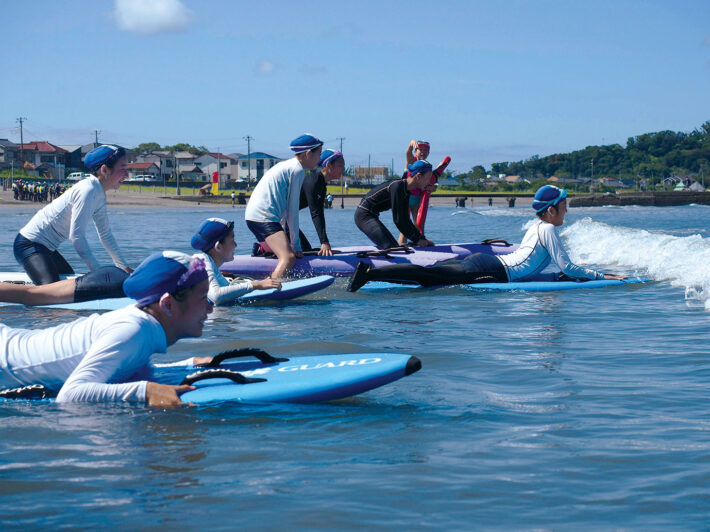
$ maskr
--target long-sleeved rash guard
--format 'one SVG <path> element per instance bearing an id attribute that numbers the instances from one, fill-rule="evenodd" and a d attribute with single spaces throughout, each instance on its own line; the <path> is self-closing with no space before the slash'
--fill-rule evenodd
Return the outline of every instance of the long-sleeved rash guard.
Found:
<path id="1" fill-rule="evenodd" d="M 81 258 L 92 271 L 101 266 L 91 251 L 86 238 L 86 228 L 90 220 L 94 221 L 100 241 L 111 257 L 117 267 L 125 269 L 127 265 L 113 236 L 109 225 L 106 204 L 106 196 L 99 180 L 94 176 L 90 176 L 73 186 L 58 198 L 35 214 L 31 220 L 20 230 L 20 234 L 29 240 L 43 245 L 53 251 L 57 250 L 62 242 L 69 239 Z"/>
<path id="2" fill-rule="evenodd" d="M 509 254 L 495 256 L 504 264 L 510 282 L 529 280 L 539 273 L 553 261 L 563 273 L 571 277 L 586 279 L 603 279 L 605 274 L 575 265 L 570 259 L 557 234 L 555 225 L 539 220 L 529 228 L 517 250 Z"/>
<path id="3" fill-rule="evenodd" d="M 58 392 L 57 401 L 145 401 L 147 380 L 126 382 L 138 374 L 148 375 L 150 371 L 150 356 L 154 353 L 165 353 L 167 346 L 166 335 L 160 323 L 152 316 L 133 305 L 122 309 L 102 314 L 97 314 L 55 327 L 38 330 L 14 329 L 0 324 L 0 388 L 10 388 L 34 384 L 39 384 Z"/>

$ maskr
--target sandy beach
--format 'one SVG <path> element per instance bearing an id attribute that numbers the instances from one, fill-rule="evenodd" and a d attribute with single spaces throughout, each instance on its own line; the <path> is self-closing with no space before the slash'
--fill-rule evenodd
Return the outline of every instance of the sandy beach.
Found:
<path id="1" fill-rule="evenodd" d="M 189 188 L 187 193 L 180 196 L 168 195 L 146 189 L 140 192 L 128 191 L 110 191 L 107 196 L 108 206 L 143 207 L 149 206 L 161 208 L 165 207 L 178 208 L 182 206 L 199 207 L 208 209 L 213 205 L 227 205 L 231 204 L 229 196 L 208 197 L 197 197 Z M 38 209 L 45 204 L 14 200 L 11 190 L 0 191 L 0 208 L 26 208 L 32 205 L 36 205 Z M 454 196 L 446 195 L 433 195 L 430 201 L 431 206 L 454 206 Z M 467 199 L 466 208 L 488 206 L 488 196 L 476 196 L 472 204 L 472 198 Z M 346 195 L 344 201 L 344 205 L 351 207 L 358 204 L 362 196 L 358 195 Z M 494 207 L 508 207 L 507 197 L 499 196 L 492 196 Z M 528 206 L 531 202 L 531 197 L 516 197 L 515 206 Z M 342 199 L 336 195 L 333 208 L 339 207 Z M 236 205 L 235 208 L 243 208 L 245 205 Z"/>

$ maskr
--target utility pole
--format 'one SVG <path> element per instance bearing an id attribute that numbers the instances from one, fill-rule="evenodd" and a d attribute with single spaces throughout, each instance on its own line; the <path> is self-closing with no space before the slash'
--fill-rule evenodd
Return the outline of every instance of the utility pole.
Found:
<path id="1" fill-rule="evenodd" d="M 247 158 L 248 164 L 248 181 L 250 185 L 251 183 L 251 165 L 250 158 L 251 160 L 250 153 L 251 155 L 250 147 L 250 143 L 253 139 L 251 136 L 247 135 L 243 140 L 247 140 L 248 146 L 248 160 Z"/>
<path id="2" fill-rule="evenodd" d="M 177 159 L 175 155 L 175 152 L 173 152 L 173 159 L 175 171 L 176 181 L 176 195 L 179 196 L 180 194 L 180 178 L 177 163 Z"/>
<path id="3" fill-rule="evenodd" d="M 20 157 L 20 162 L 23 168 L 24 166 L 24 153 L 23 126 L 23 121 L 27 121 L 27 118 L 23 117 L 18 117 L 16 120 L 20 125 L 21 140 L 20 149 L 21 152 Z"/>
<path id="4" fill-rule="evenodd" d="M 369 153 L 368 155 L 368 176 L 367 174 L 368 180 L 368 184 L 371 184 L 371 157 Z"/>
<path id="5" fill-rule="evenodd" d="M 221 154 L 220 149 L 222 148 L 218 146 L 217 149 L 217 163 L 218 183 L 218 188 L 221 182 L 221 163 L 220 165 L 221 159 Z"/>
<path id="6" fill-rule="evenodd" d="M 346 139 L 343 137 L 337 137 L 339 138 L 335 138 L 340 141 L 340 151 L 342 154 L 343 146 L 343 141 Z"/>
<path id="7" fill-rule="evenodd" d="M 102 132 L 98 130 L 95 130 L 95 139 L 94 148 L 98 147 L 99 144 L 98 139 L 98 135 Z"/>

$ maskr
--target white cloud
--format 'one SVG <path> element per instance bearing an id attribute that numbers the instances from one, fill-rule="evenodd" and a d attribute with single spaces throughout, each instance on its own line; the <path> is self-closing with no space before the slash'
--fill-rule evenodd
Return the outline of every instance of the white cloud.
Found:
<path id="1" fill-rule="evenodd" d="M 272 62 L 268 60 L 263 60 L 257 65 L 256 69 L 258 73 L 263 74 L 268 74 L 272 72 L 275 68 L 275 64 Z"/>
<path id="2" fill-rule="evenodd" d="M 181 31 L 185 29 L 191 20 L 193 13 L 179 0 L 115 0 L 114 16 L 119 29 L 138 34 L 147 35 Z"/>

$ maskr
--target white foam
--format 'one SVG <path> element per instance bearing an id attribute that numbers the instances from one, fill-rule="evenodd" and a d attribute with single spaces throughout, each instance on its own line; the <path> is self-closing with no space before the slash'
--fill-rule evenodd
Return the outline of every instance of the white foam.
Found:
<path id="1" fill-rule="evenodd" d="M 610 225 L 585 218 L 561 229 L 560 234 L 564 239 L 571 259 L 576 263 L 582 265 L 597 265 L 608 269 L 643 275 L 655 281 L 669 281 L 672 285 L 684 288 L 685 297 L 689 304 L 701 304 L 710 311 L 710 240 L 698 234 L 686 236 L 676 236 L 664 233 Z"/>

